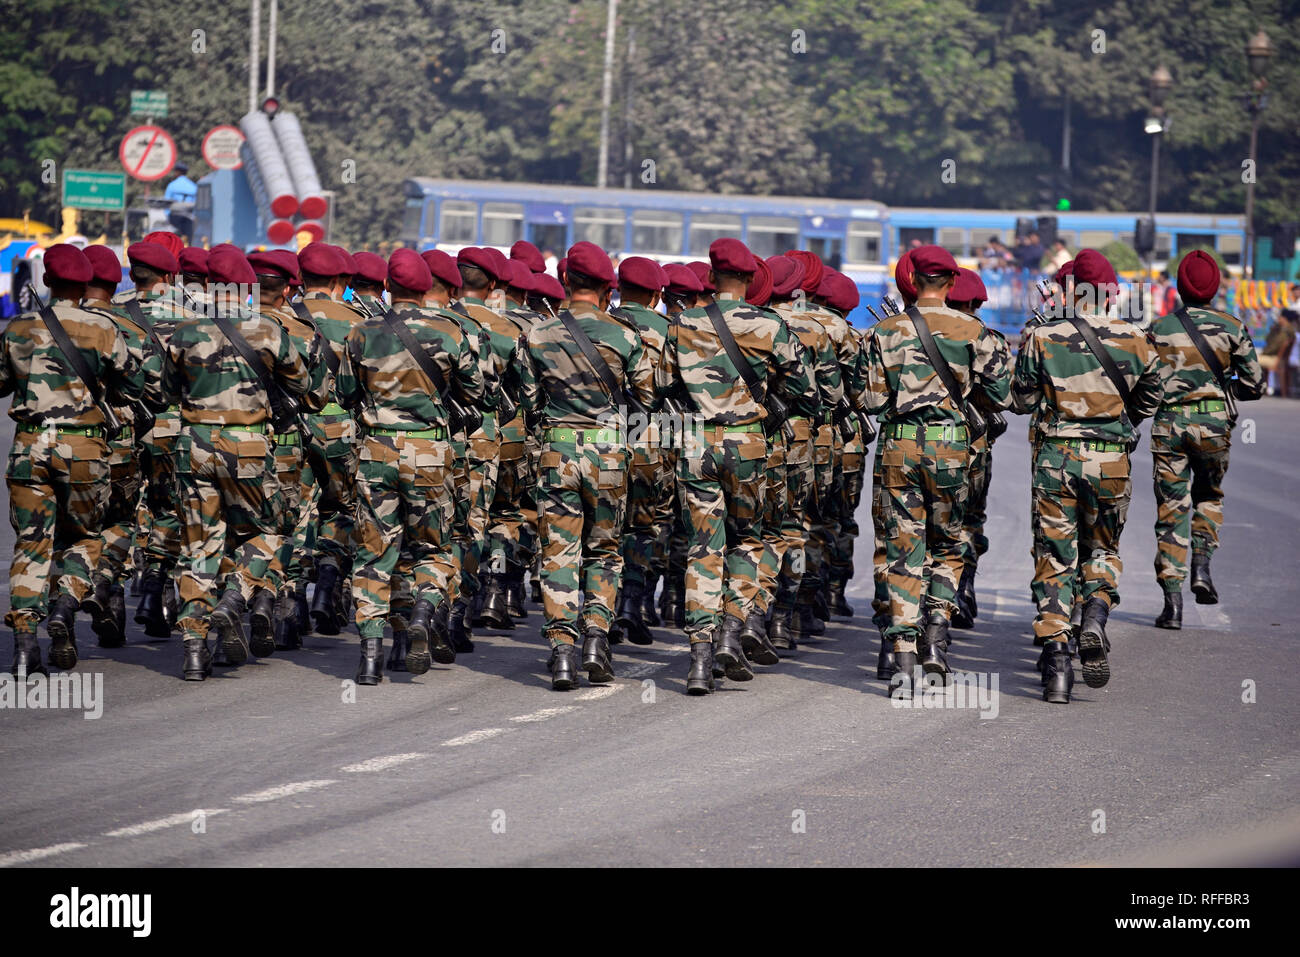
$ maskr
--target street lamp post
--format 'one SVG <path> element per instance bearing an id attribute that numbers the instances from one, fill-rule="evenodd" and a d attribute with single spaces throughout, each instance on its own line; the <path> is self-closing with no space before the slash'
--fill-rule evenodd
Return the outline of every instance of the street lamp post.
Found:
<path id="1" fill-rule="evenodd" d="M 1246 180 L 1246 203 L 1245 212 L 1246 238 L 1244 254 L 1244 276 L 1252 279 L 1255 233 L 1253 220 L 1254 208 L 1254 189 L 1257 172 L 1256 158 L 1259 117 L 1267 102 L 1267 80 L 1265 74 L 1274 51 L 1270 39 L 1262 29 L 1247 42 L 1246 50 L 1249 69 L 1253 79 L 1251 89 L 1247 96 L 1247 104 L 1251 119 L 1251 126 L 1249 150 L 1249 174 Z"/>
<path id="2" fill-rule="evenodd" d="M 1149 221 L 1151 233 L 1151 248 L 1147 254 L 1147 273 L 1150 278 L 1157 243 L 1156 236 L 1156 218 L 1158 183 L 1160 142 L 1167 125 L 1164 102 L 1173 82 L 1170 72 L 1161 64 L 1153 73 L 1150 79 L 1150 97 L 1152 112 L 1145 125 L 1146 132 L 1153 134 L 1149 202 Z"/>

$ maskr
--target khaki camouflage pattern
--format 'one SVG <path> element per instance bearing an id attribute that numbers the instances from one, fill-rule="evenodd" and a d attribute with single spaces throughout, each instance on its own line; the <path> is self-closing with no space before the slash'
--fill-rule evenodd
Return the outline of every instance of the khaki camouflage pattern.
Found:
<path id="1" fill-rule="evenodd" d="M 778 581 L 786 556 L 788 542 L 783 527 L 789 517 L 789 499 L 787 487 L 787 439 L 779 432 L 769 438 L 767 456 L 764 471 L 764 492 L 760 517 L 763 547 L 757 566 L 758 586 L 753 607 L 746 609 L 746 614 L 755 613 L 765 614 L 774 601 L 779 590 Z"/>
<path id="2" fill-rule="evenodd" d="M 1163 405 L 1176 405 L 1206 399 L 1225 399 L 1225 394 L 1175 313 L 1158 318 L 1151 326 L 1150 333 L 1162 365 Z M 1265 386 L 1265 378 L 1249 334 L 1240 320 L 1229 314 L 1202 307 L 1187 307 L 1187 314 L 1218 359 L 1227 377 L 1236 380 L 1232 387 L 1235 398 L 1248 401 L 1262 396 Z"/>

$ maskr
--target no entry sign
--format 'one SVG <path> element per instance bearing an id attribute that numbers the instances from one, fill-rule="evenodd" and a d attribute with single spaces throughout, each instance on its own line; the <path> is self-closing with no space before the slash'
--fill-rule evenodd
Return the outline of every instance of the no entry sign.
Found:
<path id="1" fill-rule="evenodd" d="M 146 125 L 133 129 L 122 139 L 119 149 L 119 157 L 127 173 L 138 180 L 149 182 L 158 180 L 166 176 L 173 170 L 177 155 L 176 146 L 170 135 L 158 126 Z"/>

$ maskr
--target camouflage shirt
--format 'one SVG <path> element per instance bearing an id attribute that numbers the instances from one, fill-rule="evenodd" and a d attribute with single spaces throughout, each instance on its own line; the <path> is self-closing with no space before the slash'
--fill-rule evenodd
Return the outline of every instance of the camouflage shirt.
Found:
<path id="1" fill-rule="evenodd" d="M 857 408 L 863 408 L 865 402 L 866 378 L 865 359 L 867 354 L 864 348 L 865 334 L 861 336 L 839 313 L 826 309 L 811 308 L 806 306 L 803 313 L 820 322 L 829 334 L 838 363 L 843 391 Z"/>
<path id="2" fill-rule="evenodd" d="M 244 425 L 266 422 L 270 417 L 269 399 L 256 371 L 248 364 L 210 318 L 183 321 L 171 336 L 168 349 L 173 365 L 164 372 L 166 386 L 180 397 L 180 416 L 187 424 Z M 305 397 L 304 403 L 310 410 L 312 399 L 306 396 L 310 383 L 308 369 L 290 337 L 278 324 L 243 305 L 214 303 L 261 357 L 269 371 L 288 393 Z"/>
<path id="3" fill-rule="evenodd" d="M 260 310 L 264 316 L 278 323 L 290 337 L 305 363 L 308 373 L 308 386 L 304 396 L 305 404 L 310 410 L 318 411 L 329 401 L 333 385 L 323 350 L 331 347 L 318 329 L 304 322 L 287 304 L 275 309 L 264 307 Z"/>
<path id="4" fill-rule="evenodd" d="M 867 354 L 867 411 L 878 415 L 882 423 L 966 422 L 964 414 L 955 404 L 946 386 L 931 364 L 911 318 L 904 312 L 884 318 L 873 327 Z M 984 394 L 985 408 L 1002 409 L 1008 406 L 1010 383 L 1010 355 L 1004 339 L 991 335 L 980 320 L 942 305 L 917 305 L 928 325 L 937 348 L 947 362 L 965 401 L 977 390 Z"/>
<path id="5" fill-rule="evenodd" d="M 680 394 L 691 408 L 701 413 L 708 425 L 738 425 L 760 423 L 766 416 L 766 410 L 760 405 L 729 358 L 704 307 L 681 311 L 670 329 L 656 377 L 656 386 L 661 395 Z M 799 397 L 810 395 L 815 387 L 806 368 L 801 345 L 778 316 L 736 298 L 720 297 L 716 301 L 746 361 L 769 391 L 774 388 L 794 407 Z"/>
<path id="6" fill-rule="evenodd" d="M 637 303 L 620 304 L 614 319 L 622 318 L 633 325 L 641 338 L 642 345 L 652 369 L 657 368 L 660 363 L 669 328 L 669 321 L 668 317 Z"/>
<path id="7" fill-rule="evenodd" d="M 557 427 L 589 429 L 603 426 L 600 416 L 617 412 L 623 396 L 611 398 L 602 381 L 558 317 L 547 317 L 532 327 L 519 346 L 522 406 L 530 422 L 538 423 L 542 428 Z M 576 302 L 567 307 L 606 363 L 618 384 L 649 409 L 655 408 L 654 371 L 636 330 L 587 302 Z"/>
<path id="8" fill-rule="evenodd" d="M 813 369 L 811 376 L 816 384 L 822 411 L 828 413 L 834 409 L 844 395 L 843 379 L 837 352 L 828 327 L 821 317 L 810 310 L 798 308 L 793 302 L 779 303 L 774 309 L 785 321 L 789 330 L 797 336 Z"/>
<path id="9" fill-rule="evenodd" d="M 360 421 L 367 426 L 418 431 L 433 427 L 448 427 L 448 415 L 441 398 L 402 341 L 390 330 L 386 321 L 377 317 L 358 324 L 349 335 L 335 390 L 343 406 L 360 409 Z M 398 321 L 402 321 L 442 374 L 447 387 L 468 405 L 482 404 L 484 384 L 474 341 L 451 315 L 400 302 L 393 311 Z"/>
<path id="10" fill-rule="evenodd" d="M 1224 395 L 1215 377 L 1176 314 L 1170 314 L 1155 320 L 1150 331 L 1162 364 L 1164 404 L 1188 403 L 1203 399 L 1223 399 Z M 1218 359 L 1227 379 L 1237 378 L 1233 391 L 1237 398 L 1254 399 L 1263 394 L 1265 381 L 1252 340 L 1241 321 L 1232 315 L 1202 307 L 1187 308 L 1188 316 Z"/>
<path id="11" fill-rule="evenodd" d="M 313 318 L 321 334 L 329 343 L 339 361 L 342 360 L 345 341 L 353 328 L 362 322 L 367 317 L 361 311 L 345 303 L 333 299 L 325 293 L 314 292 L 304 296 L 301 301 Z"/>
<path id="12" fill-rule="evenodd" d="M 160 412 L 170 407 L 174 398 L 163 390 L 162 375 L 164 352 L 154 339 L 131 318 L 123 306 L 115 306 L 104 300 L 85 300 L 81 307 L 89 311 L 101 313 L 111 318 L 123 336 L 132 359 L 141 367 L 144 378 L 143 404 L 152 412 Z M 114 408 L 123 423 L 132 422 L 127 406 Z"/>
<path id="13" fill-rule="evenodd" d="M 1017 359 L 1012 392 L 1012 407 L 1016 412 L 1036 415 L 1039 435 L 1045 438 L 1078 438 L 1128 443 L 1136 437 L 1135 425 L 1155 413 L 1163 393 L 1158 352 L 1141 329 L 1122 319 L 1082 313 L 1120 369 L 1131 394 L 1131 409 L 1136 421 L 1130 421 L 1119 393 L 1074 325 L 1066 319 L 1051 320 L 1033 326 Z"/>
<path id="14" fill-rule="evenodd" d="M 27 313 L 11 320 L 0 339 L 0 397 L 13 394 L 9 415 L 17 422 L 28 425 L 77 427 L 105 425 L 105 418 L 84 383 L 67 362 L 38 313 Z M 107 314 L 83 310 L 70 300 L 54 300 L 50 306 L 103 389 L 106 401 L 114 407 L 126 406 L 141 398 L 145 384 L 145 373 L 129 352 L 124 337 Z"/>

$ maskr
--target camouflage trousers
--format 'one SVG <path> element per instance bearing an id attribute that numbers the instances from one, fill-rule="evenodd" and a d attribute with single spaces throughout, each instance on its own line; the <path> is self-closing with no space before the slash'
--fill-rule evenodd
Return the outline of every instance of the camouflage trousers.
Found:
<path id="1" fill-rule="evenodd" d="M 176 564 L 182 552 L 182 516 L 175 449 L 181 430 L 181 420 L 176 409 L 158 415 L 154 428 L 145 437 L 143 445 L 146 454 L 141 463 L 145 471 L 144 503 L 149 515 L 148 543 L 145 550 L 147 564 L 169 572 Z"/>
<path id="2" fill-rule="evenodd" d="M 762 540 L 763 546 L 758 565 L 758 589 L 754 608 L 747 610 L 765 613 L 774 600 L 778 589 L 777 581 L 786 551 L 787 542 L 782 529 L 789 506 L 787 491 L 787 439 L 779 434 L 769 439 L 765 473 L 765 485 L 761 514 Z"/>
<path id="3" fill-rule="evenodd" d="M 836 512 L 834 508 L 835 486 L 835 437 L 831 426 L 823 425 L 817 428 L 812 447 L 813 512 L 809 525 L 808 543 L 805 552 L 805 567 L 802 581 L 804 600 L 811 600 L 811 596 L 824 587 L 835 550 L 838 532 Z"/>
<path id="4" fill-rule="evenodd" d="M 1197 413 L 1166 407 L 1155 416 L 1151 430 L 1156 515 L 1155 530 L 1157 545 L 1155 568 L 1159 583 L 1165 591 L 1180 591 L 1187 574 L 1189 547 L 1194 552 L 1212 555 L 1218 546 L 1223 516 L 1223 480 L 1228 469 L 1232 427 L 1222 413 Z"/>
<path id="5" fill-rule="evenodd" d="M 678 462 L 682 453 L 679 447 L 661 450 L 669 477 L 669 484 L 665 494 L 665 508 L 671 510 L 671 517 L 668 521 L 667 533 L 663 551 L 656 553 L 652 566 L 654 573 L 666 578 L 675 576 L 678 581 L 684 581 L 687 558 L 690 542 L 678 477 Z"/>
<path id="6" fill-rule="evenodd" d="M 624 565 L 623 582 L 638 593 L 642 592 L 649 579 L 655 574 L 656 565 L 662 571 L 663 559 L 675 514 L 674 485 L 669 457 L 655 445 L 634 447 L 629 475 L 630 486 L 626 525 L 622 546 Z"/>
<path id="7" fill-rule="evenodd" d="M 885 585 L 889 600 L 890 621 L 885 633 L 897 652 L 913 651 L 921 632 L 922 606 L 930 614 L 948 618 L 956 607 L 954 602 L 961 561 L 960 538 L 968 489 L 965 477 L 971 454 L 964 440 L 958 441 L 920 437 L 923 427 L 917 425 L 918 438 L 885 437 L 892 427 L 882 428 L 880 519 L 885 540 Z"/>
<path id="8" fill-rule="evenodd" d="M 47 429 L 40 432 L 17 431 L 9 458 L 6 475 L 10 505 L 10 521 L 15 533 L 14 554 L 10 574 L 10 608 L 5 622 L 18 633 L 33 633 L 48 611 L 47 592 L 69 595 L 81 602 L 91 587 L 91 574 L 99 566 L 102 550 L 100 528 L 110 492 L 109 448 L 102 439 Z"/>
<path id="9" fill-rule="evenodd" d="M 798 590 L 809 565 L 808 555 L 814 527 L 820 516 L 816 496 L 814 461 L 814 431 L 806 419 L 793 420 L 794 439 L 787 443 L 785 481 L 783 491 L 786 499 L 780 529 L 783 544 L 779 576 L 774 601 L 776 606 L 784 611 L 794 607 Z"/>
<path id="10" fill-rule="evenodd" d="M 137 511 L 143 484 L 142 465 L 136 454 L 132 438 L 127 437 L 109 445 L 110 493 L 102 519 L 103 527 L 101 534 L 102 552 L 96 572 L 115 584 L 119 583 L 131 561 L 131 550 L 135 541 L 138 515 Z"/>
<path id="11" fill-rule="evenodd" d="M 1100 598 L 1113 608 L 1119 602 L 1118 581 L 1123 566 L 1117 551 L 1131 496 L 1130 460 L 1127 451 L 1098 451 L 1085 447 L 1076 449 L 1060 440 L 1043 440 L 1034 459 L 1033 495 L 1035 522 L 1033 533 L 1035 569 L 1031 592 L 1038 611 L 1034 626 L 1036 640 L 1064 640 L 1069 630 L 1069 618 L 1076 599 Z"/>
<path id="12" fill-rule="evenodd" d="M 986 438 L 972 445 L 971 463 L 967 475 L 969 486 L 968 499 L 961 539 L 963 568 L 975 569 L 979 558 L 988 550 L 989 542 L 984 530 L 987 514 L 987 503 L 991 480 L 992 449 Z"/>
<path id="13" fill-rule="evenodd" d="M 409 570 L 414 601 L 427 600 L 436 608 L 448 599 L 455 571 L 451 537 L 455 511 L 453 492 L 455 457 L 451 443 L 444 439 L 367 434 L 360 447 L 356 485 L 358 495 L 357 546 L 352 589 L 360 638 L 382 638 L 398 589 L 393 580 L 396 570 Z"/>
<path id="14" fill-rule="evenodd" d="M 304 498 L 305 460 L 304 449 L 299 434 L 291 436 L 277 436 L 273 448 L 276 477 L 280 487 L 281 507 L 281 520 L 278 530 L 281 540 L 267 569 L 272 591 L 278 593 L 288 584 L 296 581 L 302 560 L 302 549 L 305 545 Z"/>
<path id="15" fill-rule="evenodd" d="M 834 579 L 846 581 L 854 576 L 853 560 L 856 540 L 860 533 L 856 518 L 856 513 L 863 492 L 866 451 L 859 428 L 853 437 L 840 445 L 837 440 L 831 492 L 833 508 L 835 536 L 834 545 L 829 557 L 830 573 Z"/>
<path id="16" fill-rule="evenodd" d="M 358 465 L 358 443 L 355 423 L 350 415 L 317 415 L 309 420 L 313 441 L 307 451 L 307 460 L 317 490 L 313 550 L 317 567 L 328 565 L 344 569 L 350 567 L 354 557 L 357 504 L 356 477 Z"/>
<path id="17" fill-rule="evenodd" d="M 882 479 L 882 456 L 885 443 L 882 439 L 877 442 L 876 452 L 873 458 L 872 481 L 872 504 L 871 511 L 873 531 L 873 547 L 872 570 L 873 577 L 872 622 L 879 629 L 887 629 L 891 619 L 889 590 L 887 580 L 885 513 L 885 492 Z"/>
<path id="18" fill-rule="evenodd" d="M 608 630 L 613 620 L 615 602 L 623 571 L 621 544 L 627 505 L 629 455 L 627 447 L 562 438 L 552 433 L 571 430 L 550 430 L 541 447 L 537 491 L 541 584 L 546 621 L 544 634 L 550 645 L 576 643 L 583 625 Z"/>
<path id="19" fill-rule="evenodd" d="M 743 619 L 756 608 L 760 597 L 759 564 L 765 553 L 762 520 L 765 503 L 768 453 L 767 441 L 762 432 L 732 432 L 706 427 L 701 436 L 704 446 L 683 449 L 678 460 L 678 477 L 690 543 L 686 567 L 686 631 L 691 642 L 710 640 L 724 613 Z"/>
<path id="20" fill-rule="evenodd" d="M 477 433 L 466 442 L 463 465 L 453 485 L 458 497 L 452 549 L 459 582 L 454 592 L 460 597 L 468 598 L 477 593 L 479 565 L 487 546 L 491 503 L 498 483 L 500 446 L 494 426 L 490 431 Z"/>
<path id="21" fill-rule="evenodd" d="M 507 442 L 500 446 L 495 486 L 489 510 L 483 554 L 493 556 L 492 567 L 495 574 L 504 572 L 507 566 L 522 566 L 531 562 L 531 550 L 523 540 L 524 518 L 521 507 L 529 477 L 529 462 L 522 442 Z"/>
<path id="22" fill-rule="evenodd" d="M 232 427 L 187 424 L 176 440 L 174 457 L 182 512 L 183 555 L 178 622 L 186 639 L 205 637 L 210 616 L 218 597 L 215 593 L 217 579 L 224 579 L 226 589 L 237 588 L 245 600 L 250 602 L 258 588 L 271 588 L 270 565 L 282 539 L 283 502 L 271 439 L 263 433 Z"/>

